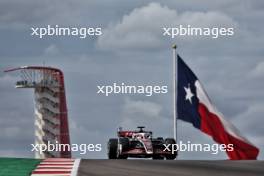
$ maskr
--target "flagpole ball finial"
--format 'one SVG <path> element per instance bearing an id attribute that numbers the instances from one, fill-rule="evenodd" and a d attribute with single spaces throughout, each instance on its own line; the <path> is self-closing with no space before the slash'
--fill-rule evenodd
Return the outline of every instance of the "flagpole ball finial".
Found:
<path id="1" fill-rule="evenodd" d="M 175 44 L 171 47 L 174 49 L 178 48 L 177 47 L 177 45 Z"/>

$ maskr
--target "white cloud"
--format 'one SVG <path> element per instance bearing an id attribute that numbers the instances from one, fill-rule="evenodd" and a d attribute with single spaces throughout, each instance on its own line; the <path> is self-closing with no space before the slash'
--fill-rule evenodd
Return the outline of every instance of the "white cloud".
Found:
<path id="1" fill-rule="evenodd" d="M 10 127 L 7 127 L 3 129 L 2 130 L 1 134 L 6 137 L 8 138 L 12 138 L 21 134 L 22 130 L 21 132 L 21 128 L 16 127 L 12 126 L 14 127 L 8 126 Z"/>
<path id="2" fill-rule="evenodd" d="M 252 134 L 262 136 L 263 128 L 263 127 L 259 125 L 259 124 L 263 118 L 264 111 L 263 106 L 263 105 L 259 103 L 251 103 L 245 112 L 242 113 L 238 115 L 236 119 L 234 121 L 236 122 L 233 124 L 239 125 L 239 129 L 241 129 L 241 131 L 245 131 L 247 135 L 248 134 Z"/>
<path id="3" fill-rule="evenodd" d="M 106 144 L 108 138 L 115 137 L 117 127 L 121 124 L 130 127 L 127 129 L 135 129 L 137 125 L 145 125 L 149 129 L 153 131 L 155 136 L 172 136 L 172 129 L 171 94 L 151 97 L 140 97 L 141 99 L 129 99 L 123 102 L 122 96 L 104 97 L 97 96 L 95 88 L 98 84 L 121 80 L 143 83 L 153 83 L 171 84 L 171 53 L 168 49 L 160 50 L 162 47 L 170 45 L 171 41 L 163 37 L 161 27 L 165 25 L 173 25 L 191 23 L 195 25 L 235 25 L 238 20 L 242 35 L 233 37 L 229 40 L 209 40 L 203 41 L 198 38 L 191 40 L 177 38 L 180 53 L 201 80 L 209 94 L 219 109 L 231 119 L 241 132 L 249 138 L 256 145 L 263 149 L 262 126 L 263 83 L 262 75 L 263 37 L 262 33 L 263 25 L 260 21 L 263 17 L 263 4 L 259 1 L 239 1 L 227 0 L 216 2 L 208 0 L 201 2 L 192 0 L 186 1 L 161 2 L 164 6 L 157 3 L 152 3 L 148 5 L 142 1 L 127 3 L 119 3 L 87 1 L 73 3 L 68 1 L 64 3 L 37 2 L 32 0 L 25 2 L 4 0 L 0 2 L 0 18 L 1 28 L 9 29 L 1 32 L 4 41 L 1 48 L 1 67 L 40 64 L 45 60 L 54 67 L 59 66 L 65 73 L 65 80 L 69 113 L 71 141 L 77 143 L 99 143 Z M 12 74 L 0 76 L 0 108 L 2 129 L 17 127 L 28 132 L 12 137 L 1 135 L 0 155 L 7 156 L 33 156 L 33 152 L 28 154 L 28 144 L 34 142 L 33 90 L 14 90 L 14 84 L 19 78 L 12 77 Z M 90 40 L 62 40 L 57 38 L 39 41 L 27 37 L 29 26 L 43 26 L 49 24 L 90 26 L 94 24 L 105 26 L 109 26 L 103 30 L 104 34 L 98 41 Z M 203 143 L 213 143 L 212 139 L 196 129 L 190 124 L 184 122 L 179 127 L 179 133 L 180 139 Z M 203 153 L 186 152 L 179 155 L 179 159 L 225 159 L 227 155 L 219 156 Z M 108 49 L 114 51 L 124 50 L 134 52 L 118 58 L 116 53 L 100 52 L 93 47 L 95 41 L 100 49 Z M 79 157 L 99 158 L 106 157 L 106 151 Z M 26 25 L 26 29 L 23 33 L 19 28 L 21 24 Z M 56 55 L 50 55 L 56 51 L 56 46 L 62 54 Z M 12 48 L 14 42 L 21 47 Z M 253 77 L 247 77 L 252 69 Z M 135 53 L 139 50 L 147 53 Z M 156 49 L 159 53 L 150 53 Z M 251 8 L 251 2 L 256 8 Z M 73 156 L 80 156 L 75 152 Z M 22 153 L 11 153 L 13 151 Z"/>
<path id="4" fill-rule="evenodd" d="M 33 156 L 34 155 L 28 152 L 26 152 L 22 150 L 14 150 L 10 149 L 8 150 L 0 150 L 0 156 L 3 157 L 7 157 L 22 158 L 32 158 Z"/>
<path id="5" fill-rule="evenodd" d="M 48 47 L 44 49 L 44 54 L 47 55 L 56 55 L 60 53 L 60 51 L 58 47 L 54 44 L 49 45 Z"/>
<path id="6" fill-rule="evenodd" d="M 154 118 L 158 118 L 160 113 L 162 109 L 162 107 L 158 104 L 152 102 L 146 101 L 134 101 L 129 98 L 128 97 L 125 101 L 124 110 L 125 111 L 130 114 L 135 114 L 139 113 L 144 115 L 145 116 Z"/>
<path id="7" fill-rule="evenodd" d="M 167 6 L 163 6 L 157 3 L 151 3 L 146 6 L 134 9 L 132 12 L 127 15 L 123 16 L 122 20 L 115 25 L 111 24 L 105 29 L 103 29 L 103 35 L 99 37 L 97 45 L 98 44 L 99 48 L 109 50 L 117 50 L 131 49 L 129 50 L 138 49 L 158 49 L 169 45 L 170 38 L 163 36 L 163 27 L 177 27 L 181 24 L 187 26 L 188 24 L 194 27 L 236 27 L 237 23 L 231 18 L 223 13 L 215 11 L 203 12 L 195 12 L 187 11 L 180 14 L 176 10 L 168 8 Z M 193 37 L 180 37 L 176 40 L 188 40 Z M 204 39 L 201 37 L 196 37 L 196 39 Z M 195 40 L 191 41 L 195 43 Z"/>
<path id="8" fill-rule="evenodd" d="M 0 85 L 9 84 L 10 83 L 14 83 L 18 78 L 19 77 L 15 77 L 8 74 L 4 74 L 6 75 L 0 77 L 0 82 L 1 84 Z"/>
<path id="9" fill-rule="evenodd" d="M 122 106 L 123 112 L 121 121 L 121 125 L 126 126 L 124 127 L 134 128 L 139 125 L 144 125 L 153 123 L 152 124 L 152 125 L 156 123 L 153 121 L 158 121 L 162 120 L 161 117 L 162 106 L 156 103 L 148 101 L 137 100 L 133 100 L 129 98 L 126 98 L 123 107 Z"/>
<path id="10" fill-rule="evenodd" d="M 18 79 L 19 81 L 19 77 L 12 76 L 9 74 L 5 74 L 2 76 L 0 76 L 0 89 L 3 93 L 4 90 L 10 89 L 10 85 L 14 85 L 14 84 Z"/>
<path id="11" fill-rule="evenodd" d="M 261 63 L 258 63 L 254 69 L 253 69 L 249 75 L 255 77 L 263 77 L 264 73 L 264 62 L 259 62 Z"/>

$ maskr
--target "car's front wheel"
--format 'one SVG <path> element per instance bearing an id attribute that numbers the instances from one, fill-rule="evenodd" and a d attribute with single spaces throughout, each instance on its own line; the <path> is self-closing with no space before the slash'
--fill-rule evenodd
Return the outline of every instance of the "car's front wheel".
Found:
<path id="1" fill-rule="evenodd" d="M 128 157 L 128 155 L 119 153 L 122 152 L 122 153 L 128 150 L 130 145 L 129 143 L 129 139 L 127 138 L 119 138 L 119 144 L 121 148 L 121 150 L 120 148 L 117 152 L 117 158 L 120 159 L 127 159 Z"/>
<path id="2" fill-rule="evenodd" d="M 113 139 L 109 139 L 108 144 L 108 158 L 111 159 L 117 159 L 117 155 L 118 143 L 118 139 L 112 138 Z"/>

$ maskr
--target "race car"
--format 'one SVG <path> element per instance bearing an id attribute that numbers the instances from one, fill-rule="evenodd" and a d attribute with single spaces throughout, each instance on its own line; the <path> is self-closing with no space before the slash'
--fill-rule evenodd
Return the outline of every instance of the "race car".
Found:
<path id="1" fill-rule="evenodd" d="M 138 126 L 138 130 L 132 131 L 123 131 L 121 127 L 118 129 L 117 134 L 118 138 L 113 138 L 109 139 L 108 144 L 108 158 L 111 159 L 127 159 L 128 157 L 141 158 L 149 158 L 163 160 L 161 159 L 173 160 L 177 157 L 177 152 L 172 153 L 171 151 L 165 150 L 165 145 L 170 144 L 176 144 L 175 139 L 171 138 L 169 138 L 163 139 L 162 137 L 154 138 L 152 136 L 152 132 L 150 131 L 145 131 L 143 126 Z M 172 147 L 172 145 L 169 146 Z"/>

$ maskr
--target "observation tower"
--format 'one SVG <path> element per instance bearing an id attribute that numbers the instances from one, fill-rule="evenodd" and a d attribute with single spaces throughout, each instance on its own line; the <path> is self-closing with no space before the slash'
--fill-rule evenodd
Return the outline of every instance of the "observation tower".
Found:
<path id="1" fill-rule="evenodd" d="M 58 158 L 71 158 L 71 152 L 69 147 L 70 141 L 68 122 L 67 111 L 66 97 L 65 93 L 64 80 L 63 72 L 57 68 L 37 66 L 25 66 L 7 70 L 4 72 L 9 72 L 16 71 L 20 73 L 21 80 L 16 82 L 16 88 L 34 88 L 35 114 L 35 144 L 66 144 L 63 146 L 66 146 L 64 151 L 46 151 L 41 153 L 36 151 L 35 156 L 37 158 L 49 158 L 53 157 Z"/>

